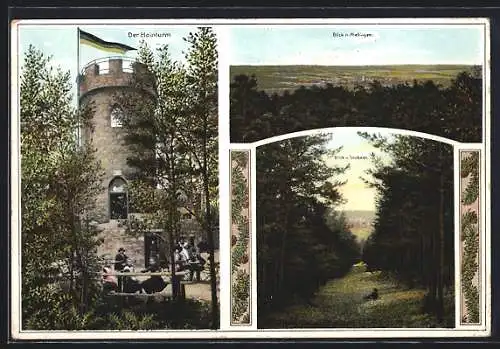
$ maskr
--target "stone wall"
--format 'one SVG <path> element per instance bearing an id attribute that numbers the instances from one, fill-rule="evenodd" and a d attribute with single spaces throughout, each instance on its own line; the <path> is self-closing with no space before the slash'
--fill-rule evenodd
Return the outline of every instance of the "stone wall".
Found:
<path id="1" fill-rule="evenodd" d="M 92 218 L 97 222 L 104 242 L 97 251 L 99 255 L 113 260 L 119 248 L 122 247 L 126 249 L 126 253 L 135 263 L 136 267 L 143 268 L 145 255 L 144 236 L 136 238 L 129 236 L 117 222 L 109 219 L 109 194 L 108 190 L 110 182 L 118 176 L 128 180 L 134 171 L 127 165 L 127 159 L 131 154 L 124 141 L 124 129 L 120 127 L 111 127 L 111 113 L 115 104 L 115 99 L 118 94 L 130 87 L 132 72 L 123 70 L 123 62 L 119 59 L 109 59 L 109 69 L 101 72 L 97 64 L 92 64 L 86 67 L 83 75 L 79 80 L 80 100 L 81 104 L 91 103 L 94 109 L 93 122 L 93 130 L 83 130 L 83 137 L 91 141 L 93 146 L 96 150 L 96 157 L 101 163 L 104 174 L 100 193 L 96 199 L 96 208 Z M 186 236 L 193 234 L 199 239 L 207 239 L 196 220 L 187 220 L 181 223 L 182 233 Z M 136 91 L 151 97 L 153 92 L 148 91 Z M 215 244 L 218 248 L 218 230 L 215 236 Z M 135 72 L 143 68 L 135 66 Z"/>
<path id="2" fill-rule="evenodd" d="M 137 237 L 132 237 L 125 232 L 125 228 L 119 226 L 117 221 L 112 220 L 108 223 L 101 224 L 97 227 L 103 231 L 100 234 L 104 241 L 97 251 L 98 255 L 106 259 L 113 260 L 118 251 L 121 246 L 126 250 L 126 254 L 133 262 L 136 268 L 144 268 L 145 264 L 144 255 L 145 255 L 144 236 Z"/>
<path id="3" fill-rule="evenodd" d="M 110 115 L 112 110 L 114 94 L 120 90 L 110 88 L 97 94 L 93 94 L 89 98 L 94 102 L 95 112 L 93 120 L 94 129 L 90 137 L 92 144 L 96 149 L 96 156 L 99 160 L 104 171 L 101 194 L 97 197 L 98 216 L 102 218 L 98 221 L 105 222 L 105 217 L 109 217 L 108 192 L 108 187 L 112 179 L 117 176 L 121 176 L 126 179 L 130 175 L 132 171 L 127 164 L 127 158 L 130 154 L 124 142 L 122 128 L 112 128 Z"/>
<path id="4" fill-rule="evenodd" d="M 120 127 L 111 127 L 111 113 L 116 103 L 116 96 L 129 86 L 133 73 L 123 71 L 121 59 L 110 59 L 109 64 L 109 70 L 100 73 L 98 64 L 92 64 L 85 69 L 85 74 L 80 78 L 79 85 L 82 104 L 90 104 L 94 108 L 92 121 L 93 130 L 83 130 L 83 137 L 91 141 L 93 146 L 96 150 L 96 157 L 101 163 L 104 174 L 101 193 L 97 196 L 96 209 L 94 215 L 97 222 L 104 223 L 109 221 L 109 199 L 108 188 L 110 183 L 115 177 L 120 176 L 126 180 L 132 174 L 132 170 L 127 164 L 127 158 L 131 155 L 124 141 L 124 130 Z"/>

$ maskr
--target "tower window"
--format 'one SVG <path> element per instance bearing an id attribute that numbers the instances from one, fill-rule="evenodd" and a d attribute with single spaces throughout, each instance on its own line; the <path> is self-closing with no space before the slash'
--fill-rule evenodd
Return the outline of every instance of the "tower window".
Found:
<path id="1" fill-rule="evenodd" d="M 109 188 L 109 201 L 110 215 L 110 219 L 128 219 L 128 203 L 127 186 L 125 181 L 122 178 L 118 177 L 111 181 Z"/>
<path id="2" fill-rule="evenodd" d="M 118 106 L 114 106 L 111 112 L 110 119 L 111 117 L 111 127 L 115 128 L 122 127 L 123 112 L 122 108 Z"/>

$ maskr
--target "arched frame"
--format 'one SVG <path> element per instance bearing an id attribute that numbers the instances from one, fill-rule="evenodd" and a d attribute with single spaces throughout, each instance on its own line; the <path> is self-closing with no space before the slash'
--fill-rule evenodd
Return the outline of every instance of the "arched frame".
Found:
<path id="1" fill-rule="evenodd" d="M 115 219 L 127 219 L 129 211 L 129 205 L 128 184 L 125 178 L 121 176 L 114 176 L 109 182 L 107 187 L 108 189 L 108 208 L 109 216 L 110 220 Z"/>

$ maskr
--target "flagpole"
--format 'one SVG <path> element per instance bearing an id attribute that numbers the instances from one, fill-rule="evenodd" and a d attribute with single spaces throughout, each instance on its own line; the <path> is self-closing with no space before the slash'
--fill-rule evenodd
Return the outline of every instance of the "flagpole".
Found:
<path id="1" fill-rule="evenodd" d="M 77 77 L 76 81 L 77 91 L 77 101 L 78 123 L 78 127 L 77 134 L 78 146 L 81 146 L 81 128 L 80 107 L 80 30 L 78 26 L 77 28 Z"/>

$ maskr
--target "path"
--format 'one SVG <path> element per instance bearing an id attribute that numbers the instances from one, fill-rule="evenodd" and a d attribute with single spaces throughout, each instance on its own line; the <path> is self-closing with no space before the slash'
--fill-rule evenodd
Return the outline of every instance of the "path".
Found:
<path id="1" fill-rule="evenodd" d="M 189 284 L 185 285 L 186 295 L 187 298 L 200 300 L 203 301 L 211 301 L 211 286 L 209 280 L 205 280 L 197 283 Z M 220 262 L 219 261 L 219 251 L 215 251 L 214 258 L 216 263 Z M 162 293 L 171 294 L 171 286 L 168 285 Z M 204 259 L 208 261 L 208 254 L 205 253 L 201 255 Z M 218 298 L 220 294 L 219 282 L 217 282 L 218 288 Z M 206 270 L 205 274 L 209 273 L 208 266 L 204 269 Z M 217 277 L 220 278 L 220 275 Z"/>
<path id="2" fill-rule="evenodd" d="M 398 288 L 393 281 L 383 278 L 377 273 L 366 272 L 364 266 L 354 266 L 350 272 L 342 278 L 330 281 L 318 291 L 316 295 L 311 301 L 312 305 L 297 305 L 289 307 L 278 314 L 271 315 L 262 320 L 266 328 L 350 328 L 429 327 L 433 325 L 432 317 L 421 313 L 421 302 L 425 294 L 424 290 L 405 290 Z M 373 301 L 364 301 L 363 296 L 371 292 L 375 288 L 379 290 L 380 299 Z"/>

